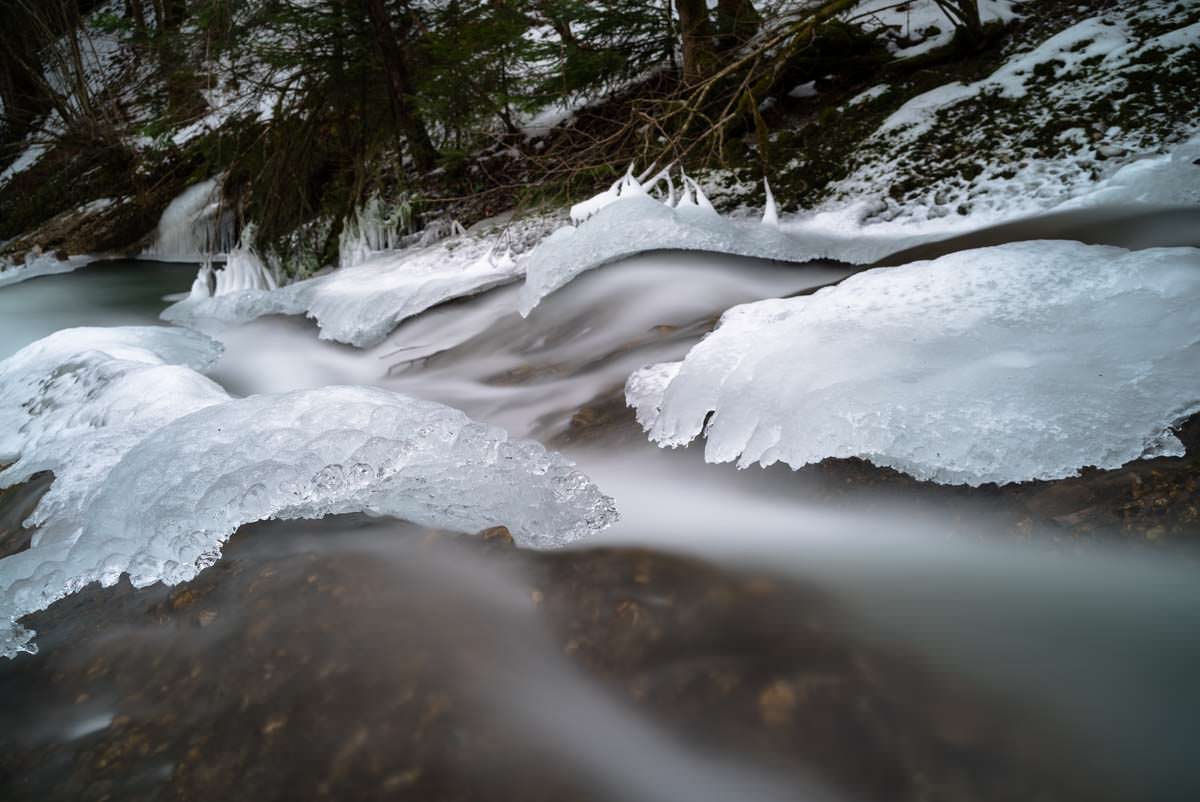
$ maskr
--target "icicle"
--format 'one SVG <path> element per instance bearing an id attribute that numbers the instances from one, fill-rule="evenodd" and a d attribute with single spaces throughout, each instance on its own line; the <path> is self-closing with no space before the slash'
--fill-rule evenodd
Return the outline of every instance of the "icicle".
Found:
<path id="1" fill-rule="evenodd" d="M 698 208 L 715 213 L 717 212 L 705 195 L 697 182 L 690 178 L 685 176 L 685 180 L 694 196 L 694 203 Z"/>
<path id="2" fill-rule="evenodd" d="M 633 175 L 634 166 L 631 162 L 626 174 L 622 180 L 618 198 L 627 198 L 646 194 L 646 190 L 643 186 L 640 179 Z"/>
<path id="3" fill-rule="evenodd" d="M 779 223 L 777 205 L 768 181 L 764 176 L 765 202 L 765 206 L 762 220 L 762 224 L 778 227 Z"/>
<path id="4" fill-rule="evenodd" d="M 675 205 L 676 208 L 691 207 L 697 206 L 692 190 L 692 185 L 691 180 L 681 168 L 680 172 L 681 178 L 681 186 L 679 198 Z"/>
<path id="5" fill-rule="evenodd" d="M 657 173 L 647 181 L 643 181 L 643 192 L 648 195 L 660 182 L 665 180 L 667 184 L 667 193 L 666 197 L 663 201 L 664 205 L 671 207 L 674 205 L 674 185 L 670 175 L 670 170 L 673 165 L 669 165 Z"/>
<path id="6" fill-rule="evenodd" d="M 643 186 L 639 178 L 634 176 L 635 165 L 631 163 L 627 169 L 627 173 L 611 185 L 609 189 L 572 206 L 569 213 L 573 223 L 578 225 L 610 204 L 620 199 L 646 194 L 646 190 Z"/>
<path id="7" fill-rule="evenodd" d="M 211 261 L 205 261 L 200 267 L 190 289 L 189 298 L 193 300 L 206 299 L 212 296 L 212 277 L 213 273 Z"/>
<path id="8" fill-rule="evenodd" d="M 497 256 L 497 249 L 493 248 L 489 250 L 485 257 L 488 263 L 495 268 L 510 268 L 516 265 L 515 257 L 510 246 L 506 248 L 502 256 Z"/>
<path id="9" fill-rule="evenodd" d="M 224 268 L 214 273 L 215 287 L 211 295 L 218 296 L 249 290 L 272 290 L 278 287 L 275 278 L 265 265 L 253 247 L 254 229 L 253 225 L 247 225 L 242 233 L 242 241 L 238 246 L 229 251 Z"/>

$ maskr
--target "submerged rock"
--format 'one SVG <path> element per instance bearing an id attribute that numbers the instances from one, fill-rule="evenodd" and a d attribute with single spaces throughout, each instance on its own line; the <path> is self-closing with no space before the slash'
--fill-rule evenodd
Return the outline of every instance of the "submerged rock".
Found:
<path id="1" fill-rule="evenodd" d="M 966 683 L 949 679 L 896 650 L 861 637 L 837 602 L 820 591 L 763 575 L 719 570 L 695 561 L 631 549 L 540 554 L 496 547 L 484 539 L 439 538 L 345 518 L 321 524 L 292 522 L 253 526 L 238 533 L 214 568 L 177 588 L 92 588 L 37 615 L 28 623 L 46 631 L 44 651 L 0 665 L 0 765 L 13 800 L 212 798 L 476 800 L 767 799 L 1009 800 L 1014 798 L 1105 799 L 1105 792 L 1054 757 L 1054 730 L 1033 711 L 1016 711 Z"/>

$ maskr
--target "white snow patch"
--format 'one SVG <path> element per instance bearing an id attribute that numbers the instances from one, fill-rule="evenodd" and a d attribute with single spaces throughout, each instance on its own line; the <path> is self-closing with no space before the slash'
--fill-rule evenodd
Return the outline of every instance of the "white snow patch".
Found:
<path id="1" fill-rule="evenodd" d="M 915 57 L 950 43 L 954 34 L 953 24 L 932 0 L 912 0 L 906 3 L 893 0 L 867 0 L 852 7 L 843 17 L 860 21 L 867 30 L 883 32 L 893 55 L 900 60 Z M 997 22 L 1006 23 L 1016 19 L 1020 0 L 980 0 L 978 4 L 981 23 Z"/>
<path id="2" fill-rule="evenodd" d="M 1126 131 L 1090 118 L 1056 137 L 1063 145 L 1049 157 L 1042 152 L 1050 145 L 1032 134 L 1105 97 L 1118 104 L 1131 102 L 1126 91 L 1130 78 L 1147 70 L 1142 56 L 1157 48 L 1164 52 L 1156 69 L 1169 74 L 1200 47 L 1200 25 L 1186 25 L 1152 37 L 1146 34 L 1147 25 L 1168 25 L 1177 17 L 1170 0 L 1140 0 L 1124 9 L 1085 19 L 1034 45 L 1025 45 L 989 76 L 972 84 L 950 83 L 914 97 L 888 117 L 855 154 L 852 174 L 830 187 L 830 199 L 819 208 L 826 212 L 868 213 L 867 227 L 898 228 L 891 223 L 930 230 L 944 226 L 965 230 L 1050 210 L 1089 193 L 1131 162 L 1160 156 L 1163 151 L 1200 133 L 1200 121 L 1176 120 L 1166 133 L 1149 131 L 1169 123 L 1148 112 L 1145 126 L 1130 125 Z M 951 128 L 960 148 L 962 170 L 952 170 L 936 178 L 924 178 L 920 167 L 939 147 L 934 130 L 938 125 Z M 921 192 L 909 189 L 900 204 L 888 198 L 894 183 L 904 178 L 924 188 Z M 972 101 L 984 95 L 1006 100 L 997 112 Z M 1020 103 L 1020 125 L 1014 129 L 1013 103 Z M 866 198 L 875 198 L 875 210 L 856 205 Z M 1186 173 L 1178 163 L 1170 169 Z"/>
<path id="3" fill-rule="evenodd" d="M 22 152 L 10 165 L 0 172 L 0 187 L 4 186 L 16 175 L 32 167 L 50 149 L 47 145 L 40 143 L 34 143 L 25 148 Z"/>
<path id="4" fill-rule="evenodd" d="M 799 99 L 815 97 L 819 94 L 814 81 L 810 81 L 793 87 L 787 94 L 788 97 Z"/>
<path id="5" fill-rule="evenodd" d="M 1169 427 L 1200 408 L 1200 250 L 1184 248 L 1137 251 L 1042 240 L 961 252 L 932 261 L 862 272 L 811 296 L 746 304 L 727 311 L 716 331 L 691 350 L 680 366 L 661 366 L 631 381 L 629 399 L 655 442 L 668 447 L 687 444 L 704 431 L 707 461 L 771 464 L 779 460 L 796 467 L 834 457 L 860 457 L 927 480 L 955 484 L 1003 483 L 1072 476 L 1083 466 L 1114 468 L 1146 455 L 1183 455 L 1183 447 Z M 660 397 L 661 378 L 670 379 Z"/>
<path id="6" fill-rule="evenodd" d="M 848 107 L 856 106 L 878 98 L 887 93 L 892 88 L 887 84 L 881 84 L 871 87 L 850 99 L 845 105 Z"/>

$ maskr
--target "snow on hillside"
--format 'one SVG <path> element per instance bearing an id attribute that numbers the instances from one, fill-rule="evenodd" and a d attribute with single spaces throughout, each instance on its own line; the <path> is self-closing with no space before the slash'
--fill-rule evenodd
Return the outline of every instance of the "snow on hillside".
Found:
<path id="1" fill-rule="evenodd" d="M 1113 469 L 1145 455 L 1183 455 L 1183 447 L 1169 428 L 1200 408 L 1200 250 L 1186 248 L 1137 251 L 1053 241 L 1034 241 L 956 253 L 937 260 L 862 272 L 811 296 L 746 304 L 726 311 L 717 330 L 690 351 L 682 363 L 637 372 L 627 385 L 627 399 L 654 441 L 664 446 L 685 445 L 703 432 L 707 461 L 769 465 L 780 460 L 796 468 L 830 457 L 858 457 L 936 482 L 973 485 L 1066 477 L 1089 465 Z"/>
<path id="2" fill-rule="evenodd" d="M 893 113 L 853 154 L 850 174 L 830 188 L 829 198 L 818 211 L 860 219 L 869 228 L 898 231 L 911 226 L 961 230 L 1047 210 L 1086 194 L 1131 163 L 1162 156 L 1200 134 L 1193 87 L 1200 83 L 1200 13 L 1172 0 L 1134 0 L 1116 13 L 1111 9 L 1083 19 L 1040 41 L 1017 44 L 1007 62 L 989 76 L 973 83 L 951 82 L 913 98 Z"/>
<path id="3" fill-rule="evenodd" d="M 911 0 L 907 2 L 892 0 L 866 0 L 843 13 L 843 19 L 860 23 L 869 31 L 878 31 L 884 34 L 892 53 L 899 59 L 913 58 L 950 43 L 955 30 L 945 15 L 932 0 Z M 981 23 L 986 24 L 994 22 L 1009 23 L 1017 17 L 1023 0 L 979 0 L 978 5 Z"/>

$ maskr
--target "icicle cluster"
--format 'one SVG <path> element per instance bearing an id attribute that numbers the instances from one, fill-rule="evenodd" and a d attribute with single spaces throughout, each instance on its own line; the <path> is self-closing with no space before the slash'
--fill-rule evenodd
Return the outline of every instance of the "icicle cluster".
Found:
<path id="1" fill-rule="evenodd" d="M 583 272 L 638 253 L 657 250 L 693 250 L 798 262 L 810 261 L 822 255 L 781 229 L 777 205 L 768 183 L 764 180 L 766 203 L 761 225 L 720 216 L 697 182 L 680 170 L 678 190 L 669 167 L 649 176 L 649 171 L 636 177 L 632 164 L 624 176 L 603 192 L 570 208 L 573 225 L 559 229 L 532 251 L 524 262 L 526 281 L 520 297 L 520 312 L 527 315 L 543 298 Z M 660 201 L 650 193 L 663 184 Z"/>

